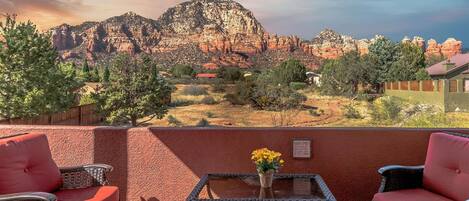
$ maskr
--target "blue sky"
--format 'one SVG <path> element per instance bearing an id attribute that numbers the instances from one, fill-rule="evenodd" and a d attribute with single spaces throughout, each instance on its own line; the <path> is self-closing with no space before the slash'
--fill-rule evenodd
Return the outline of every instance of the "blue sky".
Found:
<path id="1" fill-rule="evenodd" d="M 293 34 L 298 35 L 305 39 L 310 39 L 325 28 L 331 28 L 345 34 L 351 35 L 357 38 L 369 38 L 377 34 L 383 34 L 395 40 L 399 40 L 406 36 L 420 35 L 426 39 L 433 38 L 442 43 L 447 37 L 454 37 L 469 44 L 469 0 L 238 0 L 242 5 L 251 10 L 269 32 L 281 34 Z M 103 20 L 113 16 L 120 15 L 128 11 L 133 11 L 143 16 L 156 19 L 167 9 L 185 0 L 0 0 L 0 13 L 11 12 L 19 14 L 19 19 L 30 19 L 39 25 L 39 27 L 46 28 L 63 23 L 77 24 L 87 20 Z"/>
<path id="2" fill-rule="evenodd" d="M 469 0 L 348 0 L 240 0 L 242 4 L 255 11 L 256 16 L 270 32 L 285 34 L 296 34 L 309 40 L 316 33 L 325 28 L 331 28 L 340 32 L 359 38 L 369 38 L 377 34 L 383 34 L 395 40 L 399 40 L 406 36 L 419 35 L 427 39 L 432 38 L 442 41 L 451 36 L 469 42 Z"/>

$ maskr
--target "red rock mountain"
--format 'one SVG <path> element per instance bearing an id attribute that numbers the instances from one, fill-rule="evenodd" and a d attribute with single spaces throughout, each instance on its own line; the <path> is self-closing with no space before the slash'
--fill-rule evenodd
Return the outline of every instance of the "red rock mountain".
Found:
<path id="1" fill-rule="evenodd" d="M 52 29 L 53 43 L 61 53 L 63 60 L 81 60 L 85 58 L 91 61 L 119 52 L 126 52 L 130 54 L 148 53 L 153 55 L 165 66 L 171 66 L 178 63 L 202 65 L 207 68 L 212 69 L 222 66 L 236 66 L 247 68 L 254 66 L 260 66 L 267 67 L 272 66 L 290 57 L 296 57 L 312 68 L 318 65 L 321 58 L 336 58 L 348 51 L 356 50 L 363 54 L 368 53 L 368 46 L 374 41 L 369 39 L 356 40 L 349 36 L 343 36 L 331 30 L 324 30 L 310 42 L 302 41 L 298 36 L 279 36 L 267 33 L 251 12 L 238 3 L 232 0 L 192 0 L 178 5 L 169 9 L 156 20 L 146 18 L 131 12 L 99 22 L 86 22 L 77 26 L 72 26 L 64 24 Z M 450 39 L 441 45 L 432 40 L 428 42 L 427 54 L 433 54 L 452 55 L 461 51 L 462 46 L 460 41 Z M 424 48 L 425 41 L 415 41 Z"/>

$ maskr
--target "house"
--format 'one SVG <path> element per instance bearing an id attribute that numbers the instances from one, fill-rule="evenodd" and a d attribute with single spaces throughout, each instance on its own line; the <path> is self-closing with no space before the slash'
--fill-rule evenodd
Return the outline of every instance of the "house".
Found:
<path id="1" fill-rule="evenodd" d="M 206 73 L 200 73 L 196 75 L 196 78 L 201 79 L 205 78 L 206 79 L 210 79 L 217 78 L 217 75 L 216 74 Z"/>
<path id="2" fill-rule="evenodd" d="M 427 68 L 427 71 L 432 78 L 433 80 L 442 79 L 465 79 L 469 85 L 469 82 L 469 68 L 469 53 L 465 53 L 467 54 L 459 54 L 454 56 L 449 59 L 434 65 Z"/>
<path id="3" fill-rule="evenodd" d="M 308 83 L 313 84 L 317 86 L 321 86 L 321 82 L 320 80 L 322 76 L 323 75 L 313 72 L 306 72 L 307 79 Z"/>

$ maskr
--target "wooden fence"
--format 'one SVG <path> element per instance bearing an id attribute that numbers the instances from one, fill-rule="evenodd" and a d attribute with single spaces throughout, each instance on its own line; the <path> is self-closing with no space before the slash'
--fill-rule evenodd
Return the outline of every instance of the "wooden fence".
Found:
<path id="1" fill-rule="evenodd" d="M 425 80 L 421 81 L 403 81 L 389 82 L 385 83 L 387 91 L 388 90 L 402 90 L 409 91 L 407 90 L 414 91 L 424 91 L 429 92 L 436 91 L 440 92 L 443 91 L 443 80 Z M 449 83 L 452 88 L 457 87 L 455 83 L 451 82 Z"/>
<path id="2" fill-rule="evenodd" d="M 21 125 L 95 125 L 104 121 L 101 115 L 97 114 L 96 109 L 96 104 L 88 104 L 90 105 L 85 105 L 73 107 L 66 111 L 49 115 L 41 115 L 37 117 L 30 119 L 22 119 L 18 118 L 7 120 L 0 120 L 0 124 Z"/>

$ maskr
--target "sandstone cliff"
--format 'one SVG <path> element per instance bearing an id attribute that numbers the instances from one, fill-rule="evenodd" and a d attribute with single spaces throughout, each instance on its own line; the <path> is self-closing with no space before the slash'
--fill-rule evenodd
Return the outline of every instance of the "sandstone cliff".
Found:
<path id="1" fill-rule="evenodd" d="M 369 45 L 376 39 L 365 39 L 357 40 L 349 36 L 339 34 L 329 29 L 324 30 L 309 42 L 303 41 L 298 36 L 280 36 L 275 34 L 267 33 L 251 12 L 238 3 L 232 0 L 192 0 L 180 4 L 169 9 L 156 20 L 146 18 L 131 12 L 99 22 L 88 22 L 75 26 L 64 24 L 52 29 L 52 41 L 65 60 L 81 60 L 85 58 L 91 61 L 119 52 L 126 52 L 130 54 L 148 53 L 153 55 L 165 66 L 170 66 L 176 64 L 188 64 L 203 65 L 207 68 L 217 68 L 221 66 L 236 66 L 244 68 L 255 66 L 271 67 L 286 59 L 293 57 L 299 59 L 312 68 L 316 67 L 321 59 L 334 59 L 350 51 L 357 51 L 363 54 L 367 54 Z M 439 55 L 450 56 L 461 52 L 462 43 L 454 39 L 449 39 L 441 45 L 431 39 L 427 44 L 423 38 L 416 37 L 412 40 L 406 37 L 405 42 L 412 42 L 425 50 L 427 55 Z"/>

